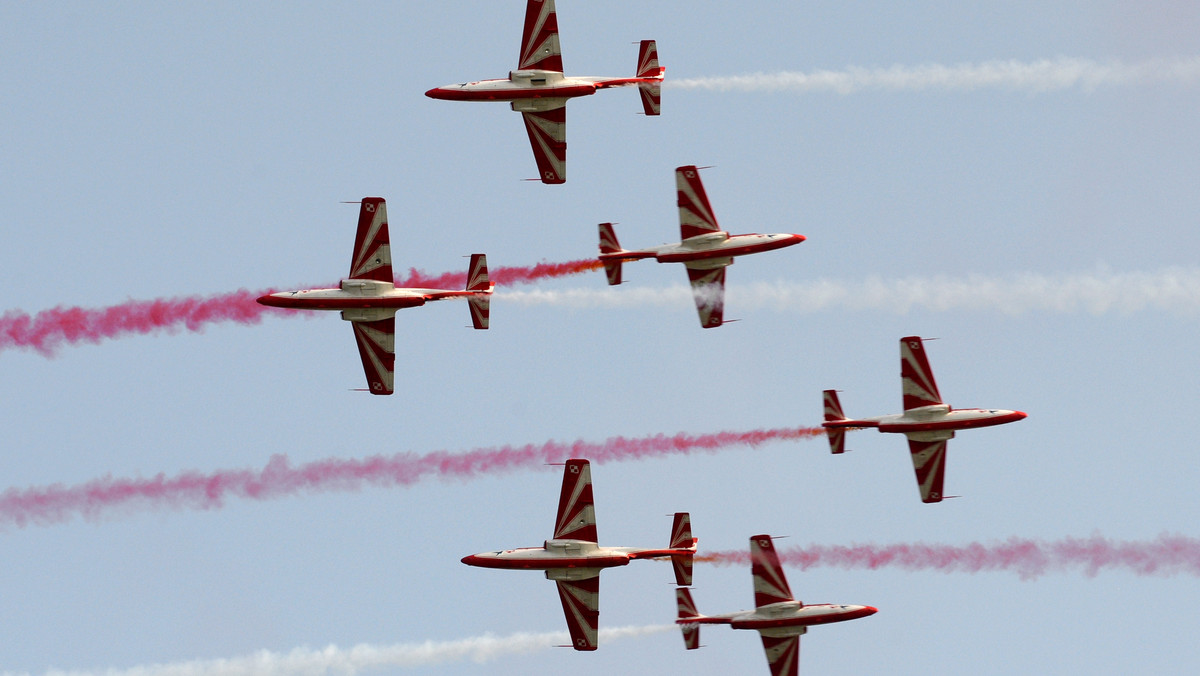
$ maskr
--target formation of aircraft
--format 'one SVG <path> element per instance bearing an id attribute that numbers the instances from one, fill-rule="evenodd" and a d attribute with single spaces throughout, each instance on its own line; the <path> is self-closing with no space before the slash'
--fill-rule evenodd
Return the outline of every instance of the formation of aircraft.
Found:
<path id="1" fill-rule="evenodd" d="M 609 285 L 621 284 L 622 278 L 622 264 L 627 261 L 654 258 L 660 263 L 682 263 L 686 268 L 702 328 L 714 328 L 723 324 L 725 268 L 733 263 L 735 257 L 777 249 L 798 244 L 806 239 L 802 234 L 755 234 L 731 235 L 721 229 L 711 207 L 696 166 L 689 165 L 676 168 L 675 173 L 681 237 L 681 242 L 642 249 L 628 250 L 621 248 L 612 223 L 600 223 L 599 228 L 599 260 L 603 263 Z"/>
<path id="2" fill-rule="evenodd" d="M 563 70 L 554 0 L 528 0 L 517 70 L 510 71 L 507 78 L 468 82 L 433 88 L 425 93 L 429 98 L 462 101 L 508 101 L 513 111 L 521 112 L 543 184 L 560 184 L 566 181 L 566 103 L 571 98 L 595 94 L 597 90 L 614 87 L 636 86 L 640 92 L 644 113 L 649 116 L 660 115 L 661 87 L 665 70 L 658 62 L 656 43 L 652 40 L 641 40 L 636 71 L 634 77 L 565 77 Z"/>
<path id="3" fill-rule="evenodd" d="M 574 649 L 582 651 L 597 649 L 599 590 L 599 574 L 605 568 L 627 565 L 631 560 L 650 558 L 670 558 L 673 564 L 677 585 L 691 585 L 692 563 L 697 541 L 691 534 L 689 514 L 675 513 L 669 547 L 661 549 L 618 547 L 600 547 L 598 543 L 589 462 L 583 459 L 571 459 L 566 462 L 553 537 L 541 546 L 486 552 L 463 557 L 462 563 L 473 566 L 504 569 L 543 570 L 547 579 L 555 580 Z"/>
<path id="4" fill-rule="evenodd" d="M 639 559 L 671 559 L 677 587 L 677 619 L 688 651 L 699 647 L 699 626 L 709 623 L 759 631 L 772 676 L 795 676 L 798 672 L 800 638 L 810 626 L 857 619 L 877 613 L 871 605 L 805 604 L 793 597 L 770 535 L 750 537 L 755 610 L 718 615 L 699 614 L 691 594 L 692 567 L 697 548 L 688 512 L 675 513 L 667 548 L 602 547 L 598 544 L 589 461 L 573 458 L 566 462 L 553 536 L 540 546 L 485 552 L 462 557 L 463 564 L 484 568 L 538 570 L 555 582 L 574 650 L 597 650 L 600 572 Z M 257 300 L 264 305 L 283 308 L 337 311 L 352 324 L 370 391 L 383 396 L 394 392 L 395 312 L 400 309 L 451 298 L 467 299 L 474 329 L 487 329 L 492 290 L 484 254 L 472 254 L 464 290 L 394 287 L 385 199 L 378 197 L 362 198 L 350 275 L 336 288 L 270 293 Z M 528 0 L 518 66 L 507 77 L 432 88 L 425 95 L 439 100 L 506 101 L 522 115 L 543 183 L 558 184 L 566 181 L 566 101 L 610 87 L 631 86 L 639 90 L 645 115 L 659 115 L 664 68 L 659 65 L 655 40 L 641 40 L 634 77 L 566 77 L 563 73 L 554 0 Z M 599 224 L 599 256 L 610 286 L 622 283 L 622 263 L 646 258 L 685 265 L 702 328 L 723 325 L 725 270 L 739 256 L 788 247 L 805 241 L 803 234 L 730 234 L 719 227 L 695 165 L 675 169 L 681 242 L 627 251 L 620 246 L 612 223 Z M 1026 417 L 1025 412 L 991 409 L 954 409 L 942 402 L 919 336 L 900 339 L 904 413 L 873 418 L 847 419 L 835 390 L 824 390 L 824 421 L 833 454 L 845 452 L 845 430 L 870 427 L 907 436 L 922 502 L 942 501 L 946 443 L 958 430 L 1009 423 Z"/>
<path id="5" fill-rule="evenodd" d="M 273 307 L 294 309 L 340 311 L 342 319 L 351 322 L 363 365 L 370 393 L 389 396 L 394 390 L 395 332 L 395 312 L 400 309 L 421 306 L 427 302 L 462 297 L 467 298 L 474 329 L 488 329 L 491 296 L 494 286 L 489 282 L 486 258 L 483 254 L 471 254 L 465 290 L 455 290 L 414 288 L 396 288 L 394 283 L 385 199 L 378 197 L 364 197 L 361 202 L 356 238 L 349 276 L 342 280 L 338 288 L 301 290 L 268 294 L 257 299 L 258 303 Z"/>
<path id="6" fill-rule="evenodd" d="M 1024 412 L 998 409 L 954 409 L 942 401 L 920 337 L 910 336 L 900 339 L 901 374 L 904 413 L 851 420 L 844 415 L 836 390 L 824 390 L 824 426 L 827 430 L 832 453 L 839 454 L 845 452 L 845 434 L 847 429 L 872 427 L 883 433 L 898 433 L 906 435 L 922 501 L 926 503 L 940 502 L 944 498 L 943 489 L 947 441 L 955 436 L 957 430 L 991 426 L 1014 422 L 1028 417 Z"/>
<path id="7" fill-rule="evenodd" d="M 805 604 L 793 597 L 770 535 L 756 535 L 749 538 L 755 603 L 755 610 L 719 615 L 704 615 L 698 612 L 688 588 L 677 588 L 677 622 L 682 631 L 686 649 L 692 650 L 700 647 L 699 638 L 700 624 L 728 624 L 734 629 L 757 630 L 760 634 L 772 676 L 794 676 L 798 673 L 800 636 L 806 633 L 809 626 L 852 620 L 875 614 L 878 610 L 872 606 L 832 604 Z"/>

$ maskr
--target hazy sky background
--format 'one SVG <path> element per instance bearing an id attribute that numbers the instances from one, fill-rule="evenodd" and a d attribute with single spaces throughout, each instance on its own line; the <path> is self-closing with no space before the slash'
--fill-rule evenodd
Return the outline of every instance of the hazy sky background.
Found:
<path id="1" fill-rule="evenodd" d="M 593 466 L 600 544 L 664 547 L 673 511 L 689 509 L 701 550 L 742 550 L 755 532 L 790 536 L 781 546 L 1107 537 L 1145 542 L 1165 533 L 1198 536 L 1196 433 L 1200 178 L 1200 10 L 1191 2 L 780 3 L 664 2 L 558 2 L 564 66 L 568 75 L 632 75 L 640 38 L 656 38 L 669 81 L 766 73 L 971 67 L 996 62 L 1137 66 L 1132 74 L 1050 88 L 1035 77 L 944 86 L 729 90 L 665 87 L 661 118 L 643 118 L 634 90 L 605 91 L 568 105 L 568 183 L 540 185 L 521 121 L 506 105 L 430 101 L 429 87 L 505 75 L 517 59 L 524 3 L 250 4 L 0 4 L 0 312 L 332 283 L 347 271 L 358 208 L 339 201 L 387 197 L 396 270 L 460 271 L 469 253 L 486 252 L 493 267 L 594 257 L 597 222 L 613 220 L 626 247 L 677 240 L 673 167 L 697 163 L 719 222 L 731 232 L 801 232 L 801 246 L 738 260 L 728 271 L 727 327 L 700 330 L 681 266 L 634 262 L 610 297 L 599 271 L 511 291 L 583 292 L 570 304 L 496 294 L 490 331 L 471 331 L 466 303 L 439 303 L 398 313 L 396 395 L 366 396 L 351 329 L 332 312 L 63 347 L 53 358 L 13 347 L 2 351 L 0 489 L 262 466 L 277 453 L 292 461 L 648 435 L 819 425 L 822 389 L 836 387 L 851 417 L 899 412 L 898 337 L 921 334 L 948 404 L 1025 410 L 1030 418 L 1009 426 L 964 432 L 950 444 L 946 491 L 964 498 L 921 505 L 903 437 L 861 431 L 847 438 L 853 452 L 834 458 L 823 439 Z M 565 629 L 558 597 L 541 574 L 467 568 L 458 559 L 473 552 L 539 544 L 551 534 L 561 470 L 549 466 L 477 479 L 228 502 L 214 510 L 133 507 L 90 519 L 0 529 L 0 672 L 86 671 L 365 643 L 380 646 Z M 802 674 L 1191 673 L 1197 660 L 1198 577 L 1070 568 L 1025 581 L 1017 573 L 787 568 L 792 589 L 802 600 L 876 605 L 875 617 L 813 629 L 802 641 Z M 592 655 L 557 649 L 418 669 L 422 673 L 768 673 L 757 635 L 709 627 L 701 651 L 685 652 L 677 632 L 608 640 Z M 669 564 L 639 562 L 601 575 L 601 627 L 668 625 L 675 615 Z M 702 612 L 733 612 L 753 605 L 748 568 L 697 565 L 694 596 Z M 896 294 L 948 284 L 980 294 L 948 305 L 898 302 Z M 881 294 L 865 306 L 853 294 L 810 307 L 819 290 L 860 289 L 870 280 Z M 1043 303 L 1071 287 L 1111 303 Z M 1172 279 L 1177 293 L 1151 300 Z"/>

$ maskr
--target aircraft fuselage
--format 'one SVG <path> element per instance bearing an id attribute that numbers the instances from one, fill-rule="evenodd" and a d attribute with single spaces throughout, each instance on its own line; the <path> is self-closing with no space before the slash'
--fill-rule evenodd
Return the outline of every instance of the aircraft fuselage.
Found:
<path id="1" fill-rule="evenodd" d="M 694 555 L 694 549 L 654 549 L 615 547 L 600 547 L 594 543 L 576 540 L 548 540 L 544 546 L 486 552 L 463 557 L 460 562 L 472 566 L 503 569 L 520 569 L 543 570 L 569 568 L 603 568 L 627 565 L 632 560 L 642 558 L 667 557 L 673 555 Z"/>
<path id="2" fill-rule="evenodd" d="M 565 77 L 561 72 L 538 70 L 511 71 L 508 79 L 490 79 L 442 86 L 428 90 L 425 95 L 433 99 L 467 101 L 516 101 L 541 98 L 564 99 L 590 95 L 603 88 L 661 82 L 659 78 Z"/>
<path id="3" fill-rule="evenodd" d="M 724 232 L 716 232 L 693 237 L 678 243 L 636 250 L 623 250 L 619 252 L 600 254 L 599 260 L 634 260 L 646 258 L 654 258 L 661 263 L 684 263 L 723 258 L 729 258 L 783 248 L 801 243 L 807 239 L 803 235 L 783 233 L 771 234 L 748 234 L 731 236 Z"/>
<path id="4" fill-rule="evenodd" d="M 479 293 L 472 291 L 413 288 L 397 288 L 391 283 L 371 280 L 348 279 L 342 280 L 340 288 L 314 289 L 272 293 L 259 298 L 257 302 L 272 307 L 311 310 L 337 310 L 374 308 L 387 309 L 398 309 L 421 306 L 427 301 L 462 296 L 471 296 Z"/>
<path id="5" fill-rule="evenodd" d="M 827 604 L 803 604 L 797 601 L 790 601 L 765 605 L 753 611 L 745 611 L 726 615 L 704 616 L 677 620 L 678 624 L 729 624 L 734 629 L 765 630 L 811 626 L 851 620 L 869 616 L 878 612 L 876 607 L 857 605 Z"/>
<path id="6" fill-rule="evenodd" d="M 863 419 L 831 421 L 823 422 L 825 428 L 852 428 L 873 427 L 884 433 L 909 433 L 950 431 L 999 425 L 1017 421 L 1028 417 L 1024 412 L 998 409 L 952 409 L 946 404 L 913 409 L 904 413 Z"/>

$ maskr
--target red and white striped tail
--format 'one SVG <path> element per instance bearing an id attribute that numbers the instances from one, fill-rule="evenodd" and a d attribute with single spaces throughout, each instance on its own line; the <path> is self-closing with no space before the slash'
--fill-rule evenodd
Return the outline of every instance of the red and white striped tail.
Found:
<path id="1" fill-rule="evenodd" d="M 677 592 L 677 622 L 680 626 L 685 644 L 685 649 L 692 650 L 700 648 L 699 624 L 687 624 L 686 620 L 693 620 L 702 617 L 697 610 L 688 588 L 679 588 Z"/>
<path id="2" fill-rule="evenodd" d="M 838 397 L 836 390 L 823 390 L 824 410 L 824 421 L 831 422 L 845 420 L 847 419 L 844 413 Z"/>
<path id="3" fill-rule="evenodd" d="M 660 115 L 661 107 L 661 81 L 664 76 L 665 69 L 659 65 L 656 44 L 655 40 L 642 40 L 640 45 L 636 78 L 656 78 L 659 82 L 640 82 L 638 87 L 645 115 L 652 116 Z"/>
<path id="4" fill-rule="evenodd" d="M 926 406 L 942 404 L 942 400 L 924 350 L 922 338 L 915 336 L 900 338 L 901 373 L 902 381 L 903 407 L 905 411 Z"/>
<path id="5" fill-rule="evenodd" d="M 494 286 L 489 280 L 486 255 L 482 254 L 472 254 L 469 265 L 466 290 L 476 292 L 481 295 L 473 295 L 468 297 L 468 305 L 474 329 L 488 329 L 490 324 L 490 295 L 481 294 L 490 294 Z"/>
<path id="6" fill-rule="evenodd" d="M 639 53 L 636 77 L 641 78 L 662 78 L 665 70 L 659 65 L 657 49 L 655 40 L 641 40 L 639 48 Z"/>
<path id="7" fill-rule="evenodd" d="M 675 513 L 669 549 L 691 549 L 694 553 L 696 546 L 696 540 L 692 535 L 690 524 L 690 515 L 685 512 Z M 693 561 L 693 554 L 673 555 L 671 558 L 677 586 L 682 586 L 692 585 Z"/>
<path id="8" fill-rule="evenodd" d="M 612 223 L 602 223 L 598 225 L 599 239 L 599 249 L 601 254 L 619 253 L 623 251 L 618 240 Z M 607 279 L 609 285 L 619 285 L 622 281 L 622 261 L 617 260 L 603 262 Z"/>

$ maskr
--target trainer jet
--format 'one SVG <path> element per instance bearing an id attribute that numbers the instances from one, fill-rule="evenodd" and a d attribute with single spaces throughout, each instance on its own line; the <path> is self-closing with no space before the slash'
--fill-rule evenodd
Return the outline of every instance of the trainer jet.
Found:
<path id="1" fill-rule="evenodd" d="M 829 604 L 806 604 L 794 599 L 770 535 L 755 535 L 750 538 L 750 551 L 755 598 L 755 610 L 712 616 L 699 614 L 688 588 L 677 589 L 677 624 L 681 626 L 686 649 L 691 650 L 699 648 L 699 630 L 701 624 L 729 624 L 734 629 L 751 629 L 760 633 L 772 676 L 795 676 L 798 672 L 800 636 L 806 633 L 809 626 L 852 620 L 875 614 L 878 610 L 872 606 Z"/>
<path id="2" fill-rule="evenodd" d="M 342 319 L 352 323 L 370 392 L 377 395 L 390 395 L 394 392 L 395 330 L 395 312 L 400 309 L 421 306 L 427 302 L 462 297 L 468 300 L 473 326 L 477 329 L 488 329 L 490 298 L 494 286 L 489 280 L 485 254 L 473 254 L 470 259 L 465 290 L 413 288 L 396 288 L 394 284 L 385 200 L 378 197 L 364 197 L 361 202 L 357 233 L 349 277 L 342 280 L 338 288 L 314 289 L 272 293 L 258 298 L 257 303 L 278 308 L 340 311 Z"/>
<path id="3" fill-rule="evenodd" d="M 566 77 L 563 73 L 554 0 L 528 0 L 518 66 L 506 79 L 493 79 L 449 85 L 428 90 L 425 95 L 435 99 L 469 101 L 509 101 L 513 111 L 521 112 L 543 184 L 560 184 L 566 181 L 566 102 L 571 98 L 593 94 L 600 89 L 633 85 L 639 88 L 645 115 L 660 115 L 661 89 L 665 68 L 659 66 L 655 40 L 641 40 L 635 77 Z"/>
<path id="4" fill-rule="evenodd" d="M 996 409 L 953 409 L 942 401 L 920 337 L 911 336 L 900 339 L 901 374 L 904 413 L 861 419 L 849 419 L 844 415 L 836 390 L 824 390 L 824 419 L 832 453 L 839 454 L 845 452 L 845 433 L 847 429 L 873 427 L 884 433 L 900 433 L 906 435 L 922 501 L 926 503 L 940 502 L 944 498 L 943 491 L 947 441 L 955 436 L 956 430 L 991 426 L 1014 422 L 1028 417 L 1025 412 Z"/>
<path id="5" fill-rule="evenodd" d="M 566 463 L 553 538 L 545 541 L 543 546 L 487 552 L 463 557 L 462 563 L 473 566 L 505 569 L 544 570 L 546 578 L 556 582 L 574 650 L 589 651 L 597 649 L 599 574 L 605 568 L 627 565 L 631 560 L 649 558 L 669 558 L 673 561 L 677 585 L 691 585 L 693 560 L 697 541 L 691 534 L 689 514 L 680 512 L 674 515 L 670 545 L 665 549 L 646 549 L 622 547 L 602 547 L 598 546 L 589 461 L 581 459 L 570 459 Z"/>
<path id="6" fill-rule="evenodd" d="M 676 168 L 677 201 L 682 242 L 643 249 L 627 250 L 621 248 L 612 223 L 600 223 L 599 228 L 599 260 L 604 264 L 609 286 L 622 283 L 622 262 L 654 257 L 660 263 L 683 263 L 686 267 L 700 321 L 703 328 L 714 328 L 724 324 L 723 315 L 725 268 L 733 263 L 734 257 L 787 247 L 805 241 L 805 236 L 796 234 L 754 234 L 732 235 L 720 229 L 695 166 L 689 165 Z"/>

